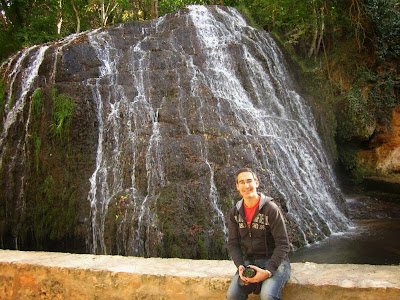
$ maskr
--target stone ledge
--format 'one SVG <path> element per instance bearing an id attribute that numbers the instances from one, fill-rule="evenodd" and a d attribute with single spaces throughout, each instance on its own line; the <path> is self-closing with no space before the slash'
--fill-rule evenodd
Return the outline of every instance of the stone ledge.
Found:
<path id="1" fill-rule="evenodd" d="M 235 270 L 233 263 L 229 261 L 147 258 L 43 252 L 32 252 L 0 250 L 0 299 L 149 299 L 225 299 L 225 294 Z M 400 266 L 340 265 L 305 263 L 292 263 L 292 275 L 283 292 L 284 299 L 400 299 Z M 249 299 L 260 299 L 256 295 Z"/>

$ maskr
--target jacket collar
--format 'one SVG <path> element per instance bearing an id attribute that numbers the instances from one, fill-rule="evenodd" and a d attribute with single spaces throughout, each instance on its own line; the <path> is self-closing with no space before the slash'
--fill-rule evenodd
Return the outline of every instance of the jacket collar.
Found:
<path id="1" fill-rule="evenodd" d="M 258 193 L 261 197 L 259 205 L 259 209 L 260 209 L 268 202 L 272 200 L 273 200 L 273 198 L 263 195 L 265 194 L 259 193 Z M 243 204 L 243 197 L 241 200 L 236 203 L 236 207 L 238 211 L 239 211 Z"/>

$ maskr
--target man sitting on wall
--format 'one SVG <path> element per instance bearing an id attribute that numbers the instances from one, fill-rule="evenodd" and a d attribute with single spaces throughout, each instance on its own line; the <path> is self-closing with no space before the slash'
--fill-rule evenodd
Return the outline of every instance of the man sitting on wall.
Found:
<path id="1" fill-rule="evenodd" d="M 227 293 L 227 299 L 247 299 L 250 293 L 260 293 L 261 300 L 272 299 L 281 299 L 281 292 L 283 287 L 289 279 L 291 270 L 288 254 L 290 248 L 284 218 L 280 210 L 271 198 L 257 192 L 259 182 L 256 173 L 250 169 L 246 168 L 238 170 L 236 178 L 236 187 L 243 198 L 232 208 L 229 218 L 229 227 L 228 250 L 238 270 L 231 283 Z"/>

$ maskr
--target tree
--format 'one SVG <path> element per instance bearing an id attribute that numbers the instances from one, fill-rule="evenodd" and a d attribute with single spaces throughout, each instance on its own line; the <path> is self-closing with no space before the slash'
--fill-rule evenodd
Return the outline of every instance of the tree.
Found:
<path id="1" fill-rule="evenodd" d="M 61 28 L 63 20 L 63 0 L 57 0 L 57 33 L 58 34 L 60 35 L 61 33 Z"/>
<path id="2" fill-rule="evenodd" d="M 75 4 L 74 0 L 71 0 L 71 4 L 75 14 L 76 22 L 76 33 L 79 33 L 80 32 L 81 24 L 80 15 L 78 10 Z"/>
<path id="3" fill-rule="evenodd" d="M 151 10 L 151 14 L 153 20 L 154 19 L 158 18 L 158 0 L 152 0 Z"/>
<path id="4" fill-rule="evenodd" d="M 90 2 L 89 9 L 93 11 L 97 11 L 100 21 L 100 25 L 101 27 L 105 27 L 108 23 L 110 18 L 116 10 L 116 9 L 120 7 L 123 9 L 129 8 L 131 5 L 129 1 L 127 0 L 91 0 Z"/>

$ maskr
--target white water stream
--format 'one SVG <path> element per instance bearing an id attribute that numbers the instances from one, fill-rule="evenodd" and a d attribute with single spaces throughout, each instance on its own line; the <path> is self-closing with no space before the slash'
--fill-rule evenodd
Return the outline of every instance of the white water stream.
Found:
<path id="1" fill-rule="evenodd" d="M 259 158 L 256 164 L 268 173 L 272 185 L 276 186 L 287 201 L 288 213 L 300 227 L 303 238 L 307 242 L 307 233 L 321 231 L 318 219 L 323 220 L 331 232 L 342 231 L 346 218 L 336 206 L 334 197 L 339 193 L 331 168 L 322 148 L 311 112 L 304 99 L 295 91 L 290 74 L 283 62 L 283 56 L 273 39 L 267 34 L 250 28 L 235 9 L 226 11 L 216 8 L 222 23 L 205 6 L 190 6 L 186 23 L 194 25 L 206 59 L 201 70 L 193 61 L 193 56 L 186 53 L 171 36 L 171 47 L 183 56 L 192 78 L 190 82 L 190 96 L 198 100 L 200 129 L 206 133 L 206 126 L 202 115 L 208 100 L 201 93 L 205 86 L 215 98 L 220 99 L 216 110 L 220 126 L 224 126 L 225 117 L 222 108 L 227 102 L 239 125 L 243 130 L 252 155 Z M 125 53 L 115 47 L 111 36 L 105 31 L 90 33 L 89 39 L 103 65 L 100 77 L 92 87 L 98 107 L 99 135 L 96 169 L 92 176 L 90 193 L 92 228 L 92 253 L 108 253 L 104 241 L 104 224 L 109 202 L 123 191 L 136 191 L 135 169 L 139 159 L 138 132 L 148 123 L 152 124 L 145 157 L 147 190 L 146 194 L 134 198 L 134 215 L 138 219 L 135 237 L 129 238 L 131 251 L 142 256 L 146 251 L 144 242 L 147 228 L 155 225 L 149 208 L 158 196 L 166 181 L 163 170 L 163 138 L 160 134 L 158 119 L 159 110 L 165 102 L 165 97 L 154 107 L 155 102 L 148 90 L 153 85 L 148 72 L 152 53 L 142 49 L 142 45 L 152 41 L 151 34 L 156 35 L 159 27 L 165 27 L 165 19 L 160 18 L 153 25 L 154 31 L 144 30 L 142 38 Z M 225 237 L 227 233 L 225 217 L 220 207 L 218 190 L 214 180 L 214 170 L 209 158 L 209 145 L 206 137 L 200 146 L 200 157 L 209 169 L 209 199 L 214 210 L 215 222 L 220 225 Z M 120 62 L 126 54 L 130 57 L 128 69 L 137 93 L 133 99 L 128 99 L 118 81 Z M 237 76 L 236 65 L 228 50 L 229 45 L 239 45 L 252 91 L 252 95 L 244 87 L 241 78 Z M 122 161 L 128 147 L 133 156 L 130 187 L 123 187 Z M 181 105 L 178 110 L 182 124 L 187 134 L 192 135 Z M 321 184 L 321 170 L 329 175 L 324 175 L 329 181 Z M 182 97 L 188 93 L 179 88 L 179 96 Z M 254 49 L 262 59 L 254 57 Z M 178 88 L 180 79 L 178 75 Z"/>

